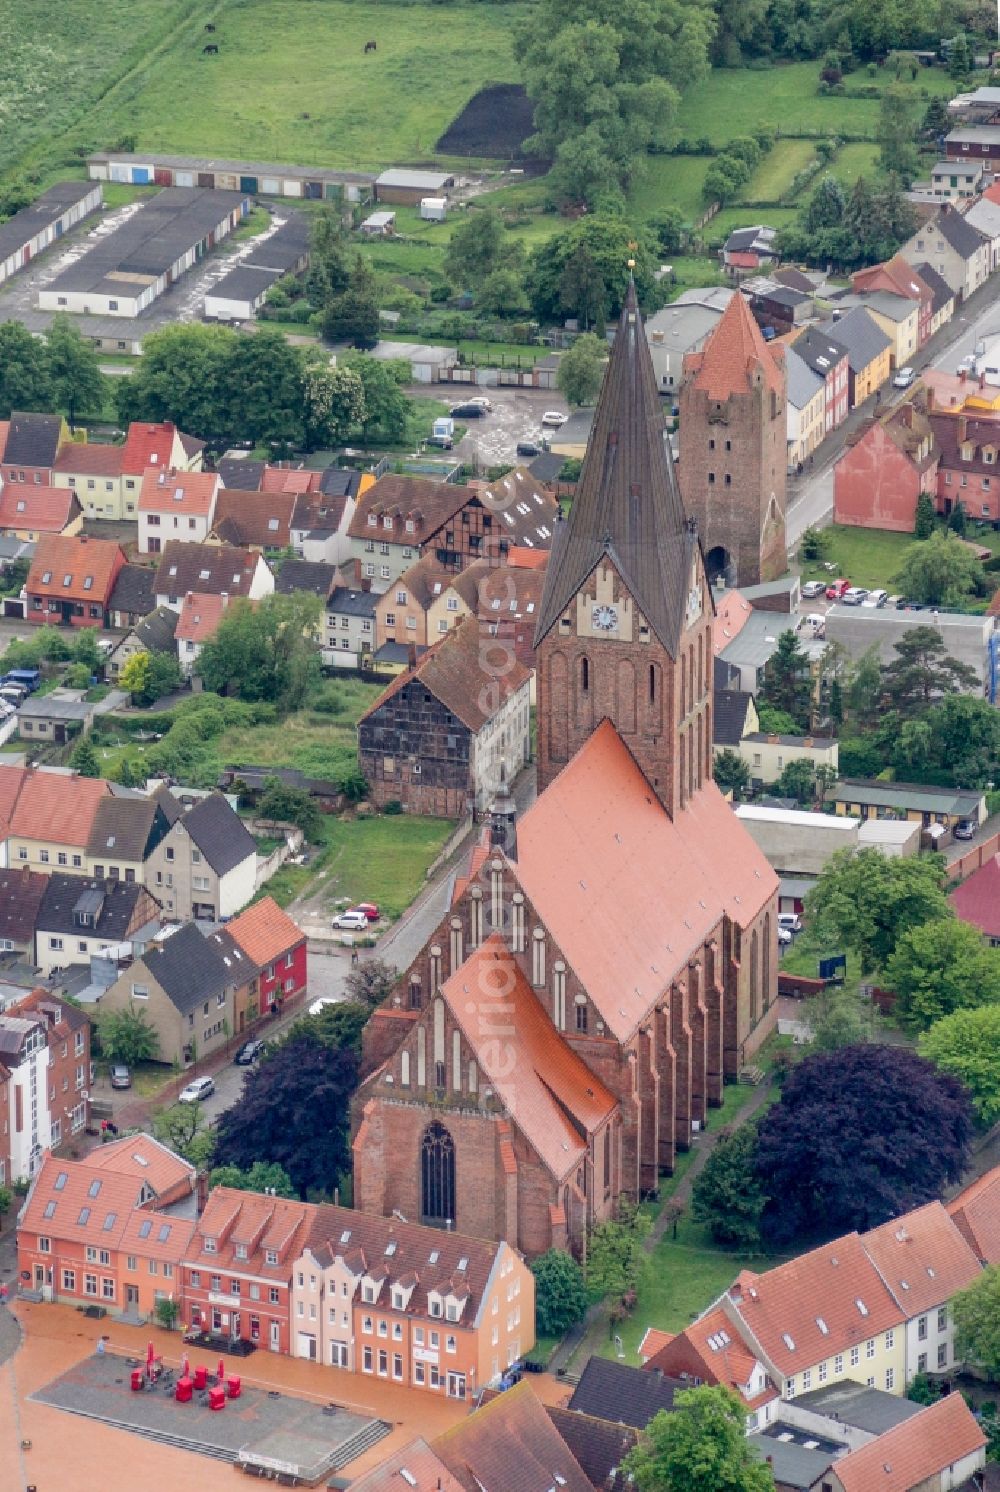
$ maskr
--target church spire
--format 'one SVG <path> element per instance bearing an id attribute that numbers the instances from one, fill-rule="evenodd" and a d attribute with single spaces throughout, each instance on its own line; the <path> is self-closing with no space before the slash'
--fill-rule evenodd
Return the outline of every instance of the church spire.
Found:
<path id="1" fill-rule="evenodd" d="M 686 521 L 676 474 L 666 441 L 660 396 L 637 303 L 634 281 L 630 280 L 595 413 L 592 430 L 570 514 L 554 535 L 535 639 L 536 647 L 559 619 L 605 553 L 615 562 L 637 605 L 666 649 L 675 657 L 684 622 L 685 600 L 696 536 Z"/>

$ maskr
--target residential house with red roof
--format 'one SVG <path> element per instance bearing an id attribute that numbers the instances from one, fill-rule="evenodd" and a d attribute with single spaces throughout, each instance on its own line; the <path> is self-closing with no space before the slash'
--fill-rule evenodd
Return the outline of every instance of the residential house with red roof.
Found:
<path id="1" fill-rule="evenodd" d="M 352 555 L 352 545 L 349 533 L 358 498 L 374 484 L 375 479 L 371 473 L 347 469 L 329 468 L 320 474 L 320 480 L 315 490 L 296 494 L 291 524 L 290 543 L 299 557 L 310 562 L 339 564 L 348 564 Z"/>
<path id="2" fill-rule="evenodd" d="M 80 872 L 84 871 L 86 851 L 99 803 L 112 792 L 105 779 L 81 777 L 74 773 L 48 770 L 42 767 L 30 769 L 9 785 L 18 789 L 10 812 L 7 829 L 7 860 L 11 867 L 26 867 L 47 873 L 58 868 Z M 0 767 L 0 774 L 23 771 L 8 767 Z"/>
<path id="3" fill-rule="evenodd" d="M 911 1492 L 945 1492 L 982 1485 L 976 1480 L 986 1463 L 986 1435 L 960 1393 L 953 1392 L 836 1461 L 822 1475 L 821 1486 L 824 1492 Z"/>
<path id="4" fill-rule="evenodd" d="M 944 1206 L 936 1200 L 861 1235 L 861 1243 L 893 1297 L 906 1316 L 905 1339 L 905 1380 L 908 1384 L 917 1374 L 955 1371 L 957 1366 L 954 1343 L 954 1326 L 950 1303 L 955 1294 L 972 1283 L 982 1270 L 978 1257 Z"/>
<path id="5" fill-rule="evenodd" d="M 548 553 L 519 550 L 517 554 L 527 553 L 541 563 L 492 565 L 485 561 L 478 561 L 453 578 L 445 598 L 435 598 L 428 613 L 429 640 L 448 629 L 442 626 L 453 606 L 460 614 L 465 608 L 477 615 L 490 637 L 498 639 L 498 646 L 505 646 L 522 665 L 534 671 L 535 663 L 534 636 L 544 588 Z M 532 703 L 534 703 L 534 677 L 532 677 Z"/>
<path id="6" fill-rule="evenodd" d="M 115 520 L 134 519 L 136 510 L 135 493 L 130 493 L 130 504 L 126 506 L 123 496 L 123 474 L 124 446 L 73 440 L 62 446 L 54 466 L 52 480 L 54 487 L 74 493 L 87 519 Z"/>
<path id="7" fill-rule="evenodd" d="M 487 808 L 503 779 L 511 783 L 530 757 L 530 671 L 507 652 L 490 673 L 484 661 L 493 643 L 478 620 L 470 615 L 385 690 L 361 717 L 358 728 L 360 765 L 374 803 L 401 802 L 407 811 L 451 818 L 463 818 L 471 802 L 480 810 Z"/>
<path id="8" fill-rule="evenodd" d="M 623 307 L 572 509 L 554 535 L 536 627 L 538 797 L 523 815 L 501 787 L 485 828 L 453 886 L 449 908 L 365 1030 L 362 1074 L 353 1112 L 355 1199 L 364 1211 L 402 1215 L 484 1237 L 505 1238 L 529 1256 L 554 1246 L 583 1251 L 588 1225 L 658 1184 L 705 1115 L 775 1023 L 778 880 L 711 780 L 712 597 L 696 530 L 687 519 L 663 428 L 662 408 L 633 290 Z M 494 686 L 488 643 L 476 656 L 469 644 L 479 623 L 470 616 L 385 696 L 412 687 L 412 714 L 371 711 L 359 730 L 362 760 L 381 772 L 380 794 L 405 757 L 423 766 L 421 712 L 438 713 L 419 686 L 437 659 L 467 647 L 452 716 L 471 691 Z M 441 717 L 438 735 L 426 729 L 435 756 L 457 732 Z"/>
<path id="9" fill-rule="evenodd" d="M 994 1167 L 969 1185 L 946 1205 L 949 1215 L 983 1265 L 1000 1265 L 1000 1167 Z"/>
<path id="10" fill-rule="evenodd" d="M 310 1225 L 292 1272 L 292 1355 L 445 1397 L 472 1400 L 484 1386 L 495 1383 L 534 1346 L 534 1280 L 522 1257 L 509 1245 L 323 1204 L 311 1209 Z"/>
<path id="11" fill-rule="evenodd" d="M 190 677 L 205 644 L 213 638 L 227 610 L 230 598 L 228 594 L 212 594 L 187 592 L 181 605 L 174 636 L 179 667 L 183 676 Z"/>
<path id="12" fill-rule="evenodd" d="M 905 1392 L 905 1324 L 907 1312 L 897 1304 L 858 1235 L 852 1232 L 761 1274 L 744 1269 L 717 1305 L 766 1370 L 768 1376 L 786 1399 L 845 1376 L 897 1395 Z"/>
<path id="13" fill-rule="evenodd" d="M 153 1319 L 158 1298 L 179 1295 L 182 1279 L 180 1263 L 189 1250 L 195 1226 L 194 1219 L 165 1209 L 193 1193 L 195 1169 L 148 1135 L 131 1136 L 92 1152 L 80 1162 L 46 1155 L 23 1206 L 18 1221 L 18 1263 L 22 1281 L 45 1299 L 79 1306 L 100 1305 L 112 1314 L 134 1320 Z"/>
<path id="14" fill-rule="evenodd" d="M 171 467 L 164 469 L 149 467 L 144 474 L 138 500 L 138 552 L 145 554 L 160 554 L 169 541 L 204 544 L 212 530 L 217 496 L 221 483 L 217 473 L 181 471 Z"/>
<path id="15" fill-rule="evenodd" d="M 242 912 L 227 924 L 226 932 L 259 970 L 259 1011 L 279 1010 L 283 1003 L 305 990 L 308 976 L 306 936 L 288 914 L 268 895 Z"/>
<path id="16" fill-rule="evenodd" d="M 917 301 L 919 305 L 917 336 L 917 347 L 923 347 L 930 338 L 933 315 L 933 290 L 923 280 L 918 269 L 898 253 L 886 262 L 856 271 L 852 276 L 852 287 L 857 292 L 884 292 Z"/>
<path id="17" fill-rule="evenodd" d="M 0 485 L 51 485 L 55 465 L 61 446 L 70 439 L 68 427 L 62 415 L 14 411 L 0 429 L 4 441 L 0 450 Z"/>
<path id="18" fill-rule="evenodd" d="M 72 537 L 47 533 L 38 541 L 25 587 L 27 598 L 26 620 L 36 624 L 102 628 L 108 626 L 110 601 L 118 574 L 126 562 L 125 554 L 119 544 L 82 535 Z"/>
<path id="19" fill-rule="evenodd" d="M 748 1434 L 772 1422 L 781 1403 L 780 1391 L 761 1359 L 739 1332 L 720 1305 L 716 1305 L 681 1332 L 671 1337 L 646 1357 L 644 1365 L 648 1371 L 662 1373 L 670 1377 L 724 1386 L 740 1396 L 746 1411 Z"/>
<path id="20" fill-rule="evenodd" d="M 54 486 L 43 485 L 17 486 L 9 484 L 0 489 L 0 533 L 34 543 L 43 534 L 75 535 L 81 530 L 83 515 L 79 502 L 72 491 Z"/>
<path id="21" fill-rule="evenodd" d="M 309 1233 L 311 1204 L 220 1187 L 213 1188 L 195 1229 L 183 1266 L 183 1327 L 205 1330 L 248 1341 L 274 1352 L 289 1354 L 291 1347 L 290 1299 L 294 1267 Z"/>
<path id="22" fill-rule="evenodd" d="M 480 1492 L 484 1488 L 509 1488 L 512 1468 L 516 1468 L 519 1481 L 526 1488 L 558 1488 L 562 1492 L 592 1492 L 592 1486 L 527 1380 L 497 1396 L 439 1436 L 433 1443 L 433 1450 L 466 1492 Z"/>
<path id="23" fill-rule="evenodd" d="M 127 519 L 137 516 L 139 496 L 144 476 L 148 469 L 198 472 L 202 470 L 204 442 L 180 432 L 171 421 L 153 423 L 136 421 L 130 424 L 122 450 L 121 464 L 122 478 L 122 511 L 119 516 Z"/>

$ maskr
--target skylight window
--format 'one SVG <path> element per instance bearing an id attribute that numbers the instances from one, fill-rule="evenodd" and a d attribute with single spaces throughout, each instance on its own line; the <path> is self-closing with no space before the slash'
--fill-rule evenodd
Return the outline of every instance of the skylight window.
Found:
<path id="1" fill-rule="evenodd" d="M 109 1212 L 106 1216 L 103 1225 L 103 1231 L 107 1231 L 109 1232 L 113 1229 L 116 1222 L 117 1214 L 114 1212 Z"/>
<path id="2" fill-rule="evenodd" d="M 139 1238 L 144 1239 L 149 1237 L 152 1230 L 152 1221 L 149 1219 L 144 1219 L 140 1225 L 139 1232 Z"/>
<path id="3" fill-rule="evenodd" d="M 102 1183 L 100 1179 L 95 1179 L 90 1184 L 88 1188 L 88 1196 L 95 1199 L 100 1193 Z"/>
<path id="4" fill-rule="evenodd" d="M 786 1347 L 790 1351 L 795 1351 L 795 1343 L 792 1337 L 787 1332 L 782 1334 L 782 1339 Z"/>
<path id="5" fill-rule="evenodd" d="M 829 1335 L 829 1329 L 825 1321 L 822 1317 L 816 1316 L 816 1323 L 820 1331 L 824 1335 Z"/>
<path id="6" fill-rule="evenodd" d="M 861 1298 L 856 1298 L 856 1305 L 860 1314 L 864 1317 L 868 1315 L 869 1311 L 867 1306 Z"/>
<path id="7" fill-rule="evenodd" d="M 438 1262 L 440 1256 L 439 1251 L 435 1249 L 430 1253 L 428 1262 L 431 1266 Z"/>
<path id="8" fill-rule="evenodd" d="M 86 590 L 91 590 L 93 587 L 93 576 L 87 575 L 84 580 L 83 587 Z"/>
<path id="9" fill-rule="evenodd" d="M 209 579 L 210 575 L 210 571 L 208 569 L 204 569 L 199 572 L 199 578 L 204 580 Z"/>
<path id="10" fill-rule="evenodd" d="M 56 1208 L 56 1203 L 53 1199 L 47 1202 L 43 1215 L 46 1219 L 50 1219 L 54 1216 Z"/>
<path id="11" fill-rule="evenodd" d="M 351 1234 L 351 1230 L 345 1230 L 340 1237 L 340 1241 L 341 1245 L 347 1244 L 350 1240 Z"/>
<path id="12" fill-rule="evenodd" d="M 69 574 L 64 575 L 62 583 L 64 588 L 66 588 L 70 586 L 72 582 L 72 576 L 73 575 Z"/>
<path id="13" fill-rule="evenodd" d="M 169 1238 L 171 1230 L 171 1224 L 161 1224 L 158 1234 L 158 1241 L 162 1243 L 167 1241 Z"/>
<path id="14" fill-rule="evenodd" d="M 68 1179 L 68 1173 L 60 1172 L 57 1176 L 54 1183 L 54 1190 L 60 1191 L 64 1189 Z"/>
<path id="15" fill-rule="evenodd" d="M 90 1215 L 90 1211 L 89 1207 L 83 1207 L 80 1211 L 78 1218 L 78 1225 L 85 1226 L 89 1220 Z"/>
<path id="16" fill-rule="evenodd" d="M 47 584 L 51 582 L 52 578 L 52 571 L 45 571 L 42 576 L 42 583 Z"/>

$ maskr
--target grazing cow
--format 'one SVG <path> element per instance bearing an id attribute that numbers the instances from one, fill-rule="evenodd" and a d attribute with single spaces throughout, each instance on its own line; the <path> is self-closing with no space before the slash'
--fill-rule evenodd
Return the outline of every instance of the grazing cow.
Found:
<path id="1" fill-rule="evenodd" d="M 375 40 L 368 40 L 364 47 L 364 54 L 366 55 L 377 50 L 377 45 Z"/>
<path id="2" fill-rule="evenodd" d="M 210 44 L 203 47 L 203 55 L 217 55 L 219 51 L 218 45 L 214 44 Z"/>

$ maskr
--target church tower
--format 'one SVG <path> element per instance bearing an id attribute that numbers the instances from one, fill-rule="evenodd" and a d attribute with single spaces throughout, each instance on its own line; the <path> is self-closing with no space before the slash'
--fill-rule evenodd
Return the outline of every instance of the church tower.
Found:
<path id="1" fill-rule="evenodd" d="M 696 520 L 711 579 L 721 576 L 731 585 L 752 585 L 781 576 L 786 568 L 785 524 L 787 452 L 786 374 L 783 347 L 766 344 L 741 292 L 736 291 L 701 352 L 686 355 L 679 399 L 680 483 L 686 509 Z"/>
<path id="2" fill-rule="evenodd" d="M 597 406 L 591 435 L 570 514 L 554 535 L 536 633 L 539 793 L 547 787 L 605 717 L 623 739 L 672 818 L 711 775 L 712 603 L 695 525 L 687 519 L 664 431 L 664 416 L 633 286 L 629 286 Z"/>

